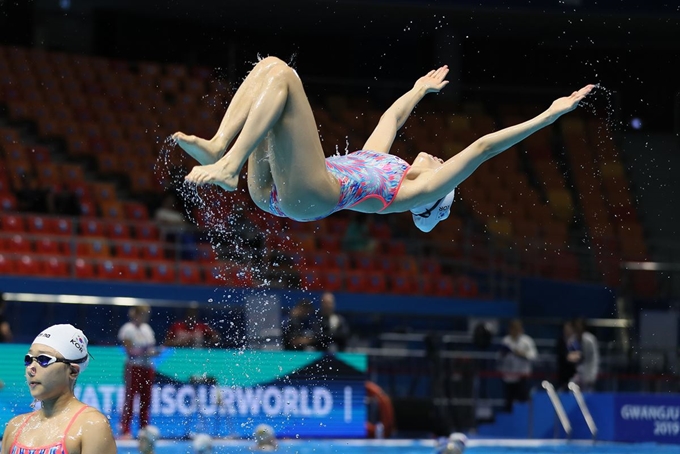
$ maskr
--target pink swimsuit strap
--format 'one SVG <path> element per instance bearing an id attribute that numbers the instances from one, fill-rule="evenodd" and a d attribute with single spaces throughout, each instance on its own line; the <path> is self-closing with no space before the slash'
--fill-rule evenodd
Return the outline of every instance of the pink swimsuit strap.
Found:
<path id="1" fill-rule="evenodd" d="M 75 413 L 67 425 L 62 439 L 58 442 L 49 445 L 37 447 L 30 447 L 17 442 L 18 439 L 27 423 L 38 413 L 34 412 L 28 416 L 20 426 L 14 437 L 14 441 L 10 448 L 10 454 L 19 454 L 31 452 L 37 454 L 43 453 L 68 454 L 65 443 L 66 437 L 72 425 L 76 419 L 88 406 L 85 405 Z"/>

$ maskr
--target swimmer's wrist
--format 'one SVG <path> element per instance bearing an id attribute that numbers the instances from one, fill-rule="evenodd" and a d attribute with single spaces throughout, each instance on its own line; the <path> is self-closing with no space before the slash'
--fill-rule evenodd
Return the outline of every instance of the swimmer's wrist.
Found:
<path id="1" fill-rule="evenodd" d="M 555 122 L 561 115 L 560 113 L 555 112 L 550 108 L 549 108 L 541 114 L 538 116 L 544 121 L 548 124 L 551 124 Z"/>

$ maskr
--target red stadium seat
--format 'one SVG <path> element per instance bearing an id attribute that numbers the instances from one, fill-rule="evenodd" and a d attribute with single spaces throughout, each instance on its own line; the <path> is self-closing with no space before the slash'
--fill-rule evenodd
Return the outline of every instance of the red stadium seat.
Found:
<path id="1" fill-rule="evenodd" d="M 384 244 L 383 249 L 386 255 L 396 256 L 400 257 L 406 255 L 406 246 L 405 242 L 397 240 L 391 240 Z"/>
<path id="2" fill-rule="evenodd" d="M 7 242 L 7 246 L 10 251 L 17 253 L 21 253 L 32 252 L 32 247 L 31 243 L 29 239 L 23 235 L 19 234 L 13 234 Z"/>
<path id="3" fill-rule="evenodd" d="M 399 273 L 395 273 L 390 275 L 390 292 L 394 294 L 409 295 L 418 294 L 418 283 L 415 278 L 410 274 L 401 272 Z"/>
<path id="4" fill-rule="evenodd" d="M 176 281 L 176 277 L 175 268 L 174 262 L 162 261 L 164 262 L 160 262 L 154 263 L 150 265 L 151 276 L 150 277 L 152 281 L 157 282 L 168 283 L 172 283 Z"/>
<path id="5" fill-rule="evenodd" d="M 26 221 L 27 228 L 28 232 L 35 235 L 38 234 L 47 234 L 51 233 L 51 226 L 53 222 L 53 219 L 44 217 L 39 215 L 28 215 Z"/>
<path id="6" fill-rule="evenodd" d="M 393 273 L 398 271 L 400 262 L 404 257 L 396 257 L 388 255 L 382 255 L 376 257 L 376 264 L 378 269 L 385 273 Z"/>
<path id="7" fill-rule="evenodd" d="M 78 258 L 73 265 L 73 269 L 75 276 L 79 279 L 92 279 L 97 276 L 94 264 L 91 260 L 87 260 Z"/>
<path id="8" fill-rule="evenodd" d="M 148 211 L 146 206 L 140 203 L 136 202 L 124 202 L 124 208 L 125 214 L 127 219 L 131 220 L 140 221 L 145 221 L 149 219 Z"/>
<path id="9" fill-rule="evenodd" d="M 130 238 L 130 228 L 128 224 L 124 222 L 118 221 L 112 221 L 106 224 L 106 233 L 109 238 L 118 239 L 125 239 Z"/>
<path id="10" fill-rule="evenodd" d="M 469 276 L 463 275 L 454 279 L 454 293 L 459 296 L 467 298 L 473 298 L 479 296 L 479 291 L 477 282 Z"/>
<path id="11" fill-rule="evenodd" d="M 64 255 L 69 253 L 68 248 L 67 250 L 68 245 L 61 241 L 55 240 L 46 236 L 35 241 L 35 249 L 37 253 L 41 254 L 54 256 L 55 255 Z"/>
<path id="12" fill-rule="evenodd" d="M 371 272 L 366 275 L 366 282 L 364 292 L 374 294 L 386 293 L 388 288 L 386 274 L 380 271 L 375 272 Z"/>
<path id="13" fill-rule="evenodd" d="M 410 256 L 407 256 L 400 259 L 397 264 L 398 271 L 409 274 L 414 277 L 419 272 L 419 268 L 416 259 Z"/>
<path id="14" fill-rule="evenodd" d="M 374 255 L 366 253 L 359 253 L 353 255 L 354 268 L 362 270 L 366 270 L 369 271 L 377 269 L 376 257 Z"/>
<path id="15" fill-rule="evenodd" d="M 3 214 L 0 218 L 0 225 L 3 233 L 7 233 L 22 232 L 26 231 L 25 219 L 22 216 L 13 214 Z"/>
<path id="16" fill-rule="evenodd" d="M 71 235 L 75 233 L 73 222 L 69 219 L 60 218 L 55 221 L 52 233 L 58 235 Z"/>
<path id="17" fill-rule="evenodd" d="M 344 289 L 343 272 L 335 270 L 328 270 L 326 271 L 322 271 L 324 277 L 323 278 L 325 285 L 325 290 L 332 292 L 342 290 Z"/>
<path id="18" fill-rule="evenodd" d="M 130 260 L 125 262 L 122 266 L 122 275 L 123 279 L 129 280 L 140 281 L 142 282 L 148 279 L 146 267 L 138 261 L 134 260 Z"/>
<path id="19" fill-rule="evenodd" d="M 155 241 L 160 239 L 159 231 L 156 225 L 152 223 L 138 223 L 135 227 L 135 237 L 140 240 L 148 241 Z"/>
<path id="20" fill-rule="evenodd" d="M 321 251 L 315 251 L 307 254 L 306 262 L 308 267 L 312 268 L 323 269 L 329 269 L 329 262 L 330 256 L 327 252 Z"/>
<path id="21" fill-rule="evenodd" d="M 86 219 L 80 219 L 80 235 L 88 237 L 106 237 L 106 225 L 104 221 L 97 219 L 88 218 Z"/>
<path id="22" fill-rule="evenodd" d="M 417 290 L 418 294 L 425 296 L 430 296 L 435 294 L 434 287 L 434 280 L 436 277 L 428 275 L 419 275 L 416 279 Z"/>
<path id="23" fill-rule="evenodd" d="M 433 258 L 429 258 L 420 261 L 420 266 L 421 274 L 425 274 L 431 276 L 437 276 L 441 275 L 441 264 L 438 259 Z"/>
<path id="24" fill-rule="evenodd" d="M 16 199 L 14 195 L 10 193 L 4 193 L 0 195 L 0 210 L 5 211 L 13 211 L 16 209 L 17 205 Z"/>
<path id="25" fill-rule="evenodd" d="M 0 253 L 0 275 L 6 275 L 15 274 L 16 268 L 13 260 L 8 255 Z"/>
<path id="26" fill-rule="evenodd" d="M 22 255 L 16 262 L 16 273 L 22 275 L 27 275 L 36 276 L 42 274 L 42 264 L 36 259 L 30 255 Z"/>
<path id="27" fill-rule="evenodd" d="M 198 244 L 198 255 L 197 260 L 202 263 L 212 263 L 218 260 L 217 254 L 211 244 Z"/>
<path id="28" fill-rule="evenodd" d="M 55 257 L 51 257 L 43 261 L 43 272 L 46 276 L 57 277 L 67 277 L 71 275 L 70 270 L 69 263 L 68 259 L 61 258 Z"/>
<path id="29" fill-rule="evenodd" d="M 97 238 L 93 237 L 93 238 L 78 240 L 76 244 L 76 254 L 81 257 L 96 257 L 105 258 L 110 256 L 110 250 L 108 240 L 104 238 Z"/>
<path id="30" fill-rule="evenodd" d="M 329 254 L 328 259 L 326 264 L 329 269 L 334 269 L 344 271 L 351 269 L 351 262 L 347 254 L 340 252 Z"/>
<path id="31" fill-rule="evenodd" d="M 114 253 L 117 258 L 132 259 L 137 259 L 141 257 L 141 254 L 138 246 L 131 242 L 123 241 L 117 241 L 114 247 Z"/>
<path id="32" fill-rule="evenodd" d="M 124 213 L 123 206 L 120 202 L 116 201 L 105 201 L 100 204 L 100 209 L 102 217 L 109 219 L 122 219 L 125 217 Z"/>
<path id="33" fill-rule="evenodd" d="M 141 253 L 141 258 L 148 260 L 157 261 L 165 260 L 164 243 L 160 242 L 147 242 L 140 247 Z"/>
<path id="34" fill-rule="evenodd" d="M 435 278 L 434 283 L 433 294 L 437 296 L 450 297 L 454 295 L 455 291 L 453 279 L 449 276 L 443 275 Z"/>
<path id="35" fill-rule="evenodd" d="M 233 286 L 239 288 L 253 288 L 253 277 L 252 272 L 246 269 L 237 269 L 233 271 L 232 278 Z"/>
<path id="36" fill-rule="evenodd" d="M 367 273 L 362 270 L 352 270 L 345 273 L 344 283 L 345 281 L 345 288 L 348 292 L 355 293 L 364 293 L 368 292 L 368 284 Z"/>
<path id="37" fill-rule="evenodd" d="M 226 274 L 224 269 L 219 266 L 215 265 L 216 266 L 202 266 L 204 279 L 206 285 L 221 286 L 225 286 L 228 282 Z"/>
<path id="38" fill-rule="evenodd" d="M 179 278 L 180 283 L 185 284 L 196 285 L 202 283 L 202 279 L 200 266 L 193 263 L 180 263 L 178 272 Z"/>
<path id="39" fill-rule="evenodd" d="M 318 247 L 321 251 L 334 253 L 340 251 L 341 245 L 341 240 L 339 236 L 335 235 L 321 235 L 318 239 Z"/>
<path id="40" fill-rule="evenodd" d="M 123 278 L 123 266 L 120 264 L 112 260 L 102 260 L 104 261 L 99 261 L 95 264 L 97 277 L 101 279 L 118 280 Z"/>
<path id="41" fill-rule="evenodd" d="M 91 218 L 96 217 L 99 215 L 96 203 L 92 200 L 88 199 L 80 199 L 79 203 L 80 213 L 81 218 Z"/>
<path id="42" fill-rule="evenodd" d="M 306 270 L 301 272 L 302 288 L 304 290 L 312 291 L 313 290 L 323 290 L 327 288 L 326 284 L 323 278 L 325 275 L 317 270 Z"/>

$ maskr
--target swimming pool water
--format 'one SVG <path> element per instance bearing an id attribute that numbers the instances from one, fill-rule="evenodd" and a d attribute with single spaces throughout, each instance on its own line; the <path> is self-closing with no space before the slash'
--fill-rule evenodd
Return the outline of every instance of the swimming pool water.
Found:
<path id="1" fill-rule="evenodd" d="M 626 444 L 600 442 L 539 440 L 470 440 L 465 454 L 606 454 L 680 454 L 680 445 L 664 445 L 648 443 Z M 434 454 L 434 442 L 430 440 L 285 440 L 280 443 L 277 453 L 286 454 L 337 454 L 341 453 L 362 454 Z M 215 441 L 213 454 L 239 453 L 252 452 L 252 441 Z M 193 454 L 190 441 L 166 441 L 157 442 L 156 454 Z M 135 441 L 120 441 L 118 454 L 138 454 Z"/>

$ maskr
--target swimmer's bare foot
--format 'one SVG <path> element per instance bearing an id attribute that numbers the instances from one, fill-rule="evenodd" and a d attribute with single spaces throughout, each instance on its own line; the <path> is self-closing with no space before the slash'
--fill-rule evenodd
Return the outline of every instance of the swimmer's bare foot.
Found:
<path id="1" fill-rule="evenodd" d="M 233 175 L 228 172 L 225 172 L 224 167 L 221 163 L 215 163 L 215 164 L 195 166 L 185 178 L 186 181 L 193 183 L 199 186 L 207 184 L 214 184 L 228 191 L 235 191 L 238 185 L 238 174 Z"/>
<path id="2" fill-rule="evenodd" d="M 224 150 L 217 143 L 192 135 L 187 135 L 181 132 L 176 132 L 172 137 L 179 146 L 188 154 L 195 159 L 202 165 L 212 164 L 219 160 Z"/>

